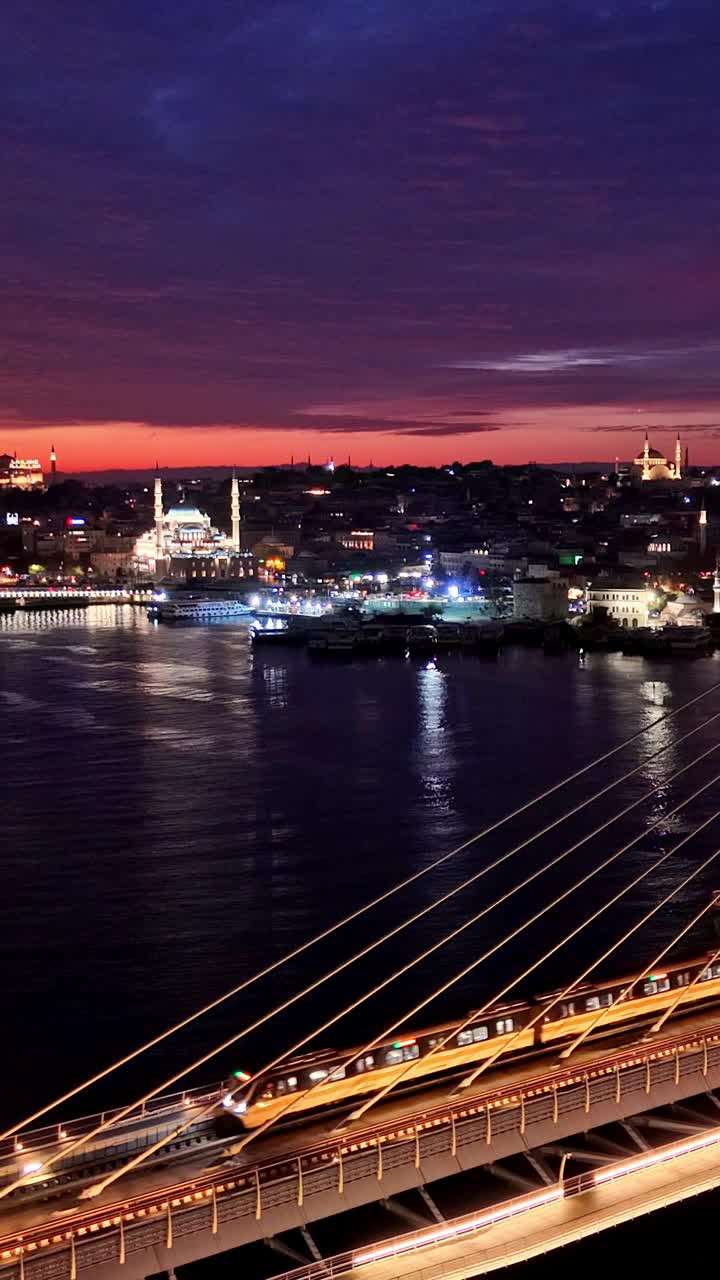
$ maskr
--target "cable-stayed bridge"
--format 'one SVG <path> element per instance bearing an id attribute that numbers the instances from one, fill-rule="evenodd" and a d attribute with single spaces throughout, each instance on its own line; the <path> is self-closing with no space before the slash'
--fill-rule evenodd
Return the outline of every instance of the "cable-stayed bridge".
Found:
<path id="1" fill-rule="evenodd" d="M 706 891 L 720 858 L 717 686 L 649 721 L 633 735 L 399 883 L 383 889 L 353 912 L 60 1096 L 47 1101 L 0 1134 L 0 1265 L 13 1280 L 148 1275 L 261 1239 L 302 1265 L 298 1274 L 431 1274 L 432 1250 L 456 1250 L 444 1264 L 473 1275 L 541 1249 L 615 1222 L 670 1201 L 662 1171 L 685 1169 L 671 1180 L 678 1192 L 712 1184 L 712 1158 L 720 1112 L 713 1090 L 720 1086 L 720 944 L 700 936 L 720 905 L 720 892 Z M 226 1001 L 235 998 L 330 937 L 336 961 L 315 979 L 247 1022 L 239 1012 L 237 1032 L 115 1111 L 71 1121 L 81 1095 Z M 474 911 L 462 923 L 414 949 L 339 1009 L 327 1002 L 328 1016 L 251 1073 L 232 1072 L 231 1054 L 249 1036 L 472 886 Z M 318 1050 L 324 1035 L 463 934 L 470 939 L 471 958 L 436 987 L 417 980 L 414 1003 L 363 1043 L 341 1053 Z M 329 1256 L 316 1240 L 322 1223 L 373 1202 L 396 1222 L 392 1243 L 380 1213 L 376 1243 Z M 484 966 L 490 966 L 490 993 L 468 1015 L 440 1020 L 444 995 Z M 406 889 L 458 859 L 469 874 L 409 914 L 401 915 Z M 478 1185 L 472 1214 L 453 1213 L 453 1198 L 478 1171 L 485 1171 L 496 1195 Z M 177 1093 L 184 1079 L 218 1059 L 227 1076 L 221 1085 Z M 566 946 L 562 986 L 528 1001 L 524 993 L 542 988 L 543 969 Z M 342 931 L 359 919 L 368 938 L 355 952 L 342 947 Z M 398 913 L 392 926 L 369 936 L 379 907 L 393 899 Z M 521 967 L 504 966 L 503 950 L 517 938 L 529 939 Z M 645 962 L 623 970 L 628 942 L 641 938 Z M 499 834 L 488 860 L 474 855 L 483 841 Z M 574 908 L 561 929 L 552 913 L 565 902 Z M 549 852 L 530 860 L 527 853 L 550 839 Z M 497 910 L 502 925 L 494 935 L 486 923 Z M 578 831 L 577 816 L 587 814 L 596 825 Z M 538 823 L 517 839 L 517 821 Z M 582 890 L 596 880 L 597 890 L 590 905 Z M 397 1237 L 398 1221 L 418 1229 Z M 592 953 L 572 945 L 592 937 Z M 562 810 L 547 817 L 550 800 Z"/>

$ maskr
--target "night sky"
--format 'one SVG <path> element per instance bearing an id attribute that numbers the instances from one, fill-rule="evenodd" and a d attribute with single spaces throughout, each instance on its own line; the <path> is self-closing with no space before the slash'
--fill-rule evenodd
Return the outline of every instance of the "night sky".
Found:
<path id="1" fill-rule="evenodd" d="M 697 463 L 720 457 L 720 6 L 713 0 L 261 0 L 7 0 L 0 8 L 0 98 L 2 113 L 0 448 L 44 457 L 53 438 L 62 468 L 279 461 L 308 454 L 358 462 L 611 459 L 637 453 L 647 426 L 654 444 L 667 449 L 678 425 Z"/>

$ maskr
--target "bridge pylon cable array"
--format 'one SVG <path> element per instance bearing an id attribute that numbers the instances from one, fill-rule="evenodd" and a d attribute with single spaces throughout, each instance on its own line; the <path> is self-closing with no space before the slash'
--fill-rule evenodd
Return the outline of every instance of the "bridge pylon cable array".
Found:
<path id="1" fill-rule="evenodd" d="M 644 769 L 647 765 L 720 719 L 720 711 L 664 746 L 645 756 L 641 762 L 507 851 L 452 889 L 398 924 L 282 1003 L 236 1033 L 230 1038 L 128 1104 L 63 1150 L 63 1156 L 68 1155 L 145 1104 L 162 1091 L 169 1088 L 225 1050 L 330 980 L 417 921 L 449 900 L 545 835 Z M 551 867 L 655 794 L 657 787 L 614 815 L 538 871 L 533 878 Z M 667 779 L 662 785 L 667 785 L 717 749 L 717 743 Z M 10 1136 L 29 1123 L 25 1121 L 17 1124 L 0 1137 Z M 45 1112 L 65 1099 L 61 1099 L 45 1107 Z M 0 1199 L 7 1193 L 0 1191 Z M 36 1113 L 31 1119 L 44 1112 Z"/>
<path id="2" fill-rule="evenodd" d="M 392 886 L 306 941 L 185 1017 L 27 1116 L 0 1134 L 0 1140 L 10 1137 L 116 1071 L 277 970 L 435 870 L 507 824 L 609 760 L 656 727 L 671 720 L 720 689 L 720 681 L 670 711 L 658 717 L 615 746 L 479 831 L 456 847 Z"/>
<path id="3" fill-rule="evenodd" d="M 542 1004 L 538 1011 L 522 1030 L 532 1029 L 550 1009 L 572 996 L 582 982 L 587 978 L 674 897 L 718 856 L 714 853 L 708 861 L 696 869 L 691 875 L 664 898 L 650 909 L 608 948 L 553 996 Z M 522 1032 L 517 1032 L 506 1044 L 499 1048 L 458 1084 L 455 1093 L 459 1094 L 471 1085 L 503 1056 L 510 1051 Z M 700 980 L 700 972 L 688 987 L 681 988 L 675 1000 L 650 1029 L 650 1033 L 656 1033 Z M 720 895 L 713 895 L 698 915 L 664 950 L 661 959 L 674 946 L 693 924 L 715 906 Z M 651 864 L 628 888 L 633 887 L 657 869 L 670 855 L 666 854 Z M 592 919 L 617 902 L 616 894 Z M 720 953 L 719 947 L 707 963 L 711 964 Z M 617 999 L 603 1014 L 616 1007 L 621 1000 Z M 649 967 L 648 972 L 660 962 L 657 957 Z M 569 1052 L 560 1056 L 568 1056 L 575 1046 L 570 1046 Z M 547 959 L 555 951 L 550 951 L 543 959 Z M 639 975 L 634 981 L 635 985 L 642 979 Z M 694 832 L 687 839 L 691 839 L 698 833 Z M 523 979 L 522 975 L 512 985 Z M 678 851 L 676 846 L 670 853 Z M 595 1027 L 594 1021 L 589 1030 Z"/>
<path id="4" fill-rule="evenodd" d="M 644 981 L 657 965 L 661 963 L 669 953 L 697 922 L 720 902 L 720 891 L 716 891 L 710 899 L 653 959 L 651 963 L 624 986 L 610 1008 L 615 1008 L 627 999 L 639 982 Z M 599 1015 L 590 1022 L 589 1026 L 572 1041 L 570 1045 L 563 1049 L 559 1056 L 564 1060 L 570 1057 L 599 1023 L 603 1021 L 608 1011 L 602 1008 Z M 715 859 L 720 853 L 719 848 L 714 855 L 688 875 L 675 892 L 679 892 Z M 669 898 L 664 900 L 648 914 L 654 914 Z"/>
<path id="5" fill-rule="evenodd" d="M 489 1010 L 501 999 L 575 937 L 638 883 L 702 831 L 720 817 L 720 808 L 707 820 L 667 852 L 659 857 L 650 867 L 620 893 L 594 912 L 555 944 L 536 961 L 521 973 L 517 975 L 479 1008 L 475 1010 L 447 1036 L 440 1039 L 425 1056 L 425 1060 L 441 1051 L 452 1039 Z M 352 1113 L 350 1120 L 356 1121 L 395 1088 L 413 1070 L 410 1062 L 397 1076 Z M 720 847 L 648 914 L 648 919 L 720 856 Z M 445 985 L 446 989 L 475 969 L 485 957 L 481 957 L 479 961 L 474 961 Z M 544 909 L 528 920 L 503 941 L 502 946 L 546 913 Z M 589 875 L 558 897 L 557 902 L 565 898 L 589 878 Z M 645 923 L 645 918 L 618 941 L 617 946 Z M 714 904 L 708 904 L 700 914 L 704 914 Z M 442 992 L 441 988 L 433 993 L 432 999 Z M 403 1021 L 416 1013 L 415 1008 Z M 595 963 L 602 963 L 603 957 Z M 490 954 L 499 949 L 495 947 Z"/>
<path id="6" fill-rule="evenodd" d="M 483 1016 L 502 998 L 578 934 L 617 900 L 617 896 L 609 903 L 604 905 L 565 936 L 542 956 L 470 1015 L 447 1036 L 441 1039 L 425 1056 L 425 1060 L 442 1050 L 450 1041 L 478 1018 Z M 638 922 L 611 948 L 591 966 L 591 970 L 635 932 L 704 870 L 720 857 L 720 846 L 644 917 Z M 412 1071 L 411 1062 L 397 1076 L 351 1114 L 350 1120 L 356 1121 L 389 1093 Z M 710 818 L 671 849 L 622 892 L 626 892 L 705 828 L 720 817 L 719 809 Z M 720 900 L 720 891 L 702 909 L 690 923 L 666 948 L 662 956 L 705 914 Z M 602 1019 L 597 1017 L 571 1047 L 559 1056 L 564 1057 L 586 1038 L 592 1028 Z M 462 976 L 476 966 L 474 962 L 464 972 Z M 555 997 L 551 1003 L 555 1005 L 560 997 Z M 340 1131 L 344 1126 L 340 1126 L 335 1131 Z M 604 1016 L 609 1010 L 602 1010 Z M 610 1008 L 617 1006 L 618 1000 Z"/>
<path id="7" fill-rule="evenodd" d="M 477 914 L 383 980 L 319 1027 L 315 1028 L 291 1048 L 285 1050 L 270 1063 L 265 1065 L 252 1079 L 275 1066 L 360 1006 L 430 955 L 445 945 L 480 919 L 568 857 L 616 822 L 657 794 L 658 790 L 667 786 L 717 750 L 720 744 L 713 744 L 693 760 L 598 826 L 487 905 Z M 440 898 L 434 901 L 386 934 L 373 942 L 304 989 L 261 1017 L 206 1053 L 203 1057 L 188 1065 L 141 1096 L 135 1099 L 124 1108 L 63 1149 L 62 1156 L 66 1157 L 143 1105 L 159 1092 L 170 1087 L 191 1072 L 235 1044 L 243 1037 L 256 1029 L 312 991 L 388 940 L 473 883 L 513 854 L 524 848 L 545 831 L 532 836 Z M 643 762 L 578 807 L 582 808 L 624 780 L 640 771 L 651 760 L 675 747 L 720 717 L 719 712 L 702 724 L 649 756 Z M 172 1138 L 178 1136 L 193 1123 L 197 1122 L 198 1116 L 194 1116 L 189 1122 L 173 1133 Z M 47 1169 L 61 1157 L 59 1153 L 48 1158 L 42 1168 Z M 147 1150 L 147 1157 L 163 1147 L 170 1138 Z M 12 1186 L 0 1191 L 0 1200 L 20 1183 L 13 1183 Z M 682 804 L 688 803 L 707 788 L 703 787 Z M 631 844 L 645 836 L 651 827 L 643 830 Z M 627 850 L 625 846 L 609 860 L 614 860 Z M 208 1109 L 209 1114 L 213 1109 L 212 1104 Z M 666 820 L 666 816 L 657 822 Z"/>
<path id="8" fill-rule="evenodd" d="M 420 1002 L 376 1036 L 361 1049 L 356 1051 L 335 1069 L 340 1070 L 346 1069 L 357 1058 L 376 1047 L 381 1041 L 460 980 L 494 954 L 504 945 L 580 887 L 621 856 L 655 827 L 665 822 L 670 817 L 720 781 L 720 773 L 667 813 L 625 845 L 583 876 L 570 887 L 482 955 Z M 267 1064 L 250 1079 L 255 1079 L 286 1059 L 290 1054 L 294 1053 L 331 1026 L 435 951 L 462 933 L 515 891 L 511 890 L 509 894 L 504 895 L 427 949 L 365 994 L 325 1022 Z M 187 1129 L 192 1121 L 188 1121 L 154 1146 L 147 1149 L 125 1165 L 82 1193 L 82 1198 L 89 1198 L 100 1193 L 126 1173 L 137 1167 Z M 294 1095 L 276 1115 L 232 1145 L 229 1149 L 234 1155 L 259 1136 L 295 1107 L 297 1101 L 306 1097 L 323 1083 L 318 1082 L 302 1093 Z M 658 864 L 665 860 L 712 822 L 720 816 L 720 809 L 703 824 L 684 838 L 667 853 L 659 857 Z M 356 1118 L 375 1101 L 381 1100 L 379 1094 L 365 1107 L 351 1117 Z M 396 1078 L 383 1094 L 389 1091 L 408 1071 L 410 1067 Z M 238 1092 L 251 1081 L 245 1081 L 241 1086 L 229 1091 L 231 1095 Z M 432 1049 L 431 1054 L 439 1050 L 447 1040 Z M 210 1114 L 213 1109 L 211 1105 L 202 1114 Z M 574 930 L 572 936 L 579 932 L 584 924 Z M 521 980 L 522 976 L 513 980 L 512 986 Z M 462 1028 L 454 1028 L 454 1034 Z M 534 873 L 527 881 L 535 878 Z M 682 773 L 691 766 L 686 766 Z M 559 949 L 562 942 L 554 949 Z M 468 1022 L 476 1015 L 471 1015 Z"/>

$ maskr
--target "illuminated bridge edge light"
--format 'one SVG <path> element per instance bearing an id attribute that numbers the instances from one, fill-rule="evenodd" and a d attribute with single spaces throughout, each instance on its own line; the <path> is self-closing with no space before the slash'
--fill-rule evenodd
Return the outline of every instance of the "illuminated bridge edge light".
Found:
<path id="1" fill-rule="evenodd" d="M 563 1200 L 567 1186 L 587 1191 L 596 1187 L 720 1144 L 720 1126 L 711 1132 L 679 1141 L 648 1153 L 641 1153 L 617 1164 L 584 1174 L 518 1200 L 512 1201 L 499 1208 L 427 1230 L 416 1235 L 352 1255 L 352 1268 L 372 1263 L 407 1252 L 442 1243 L 513 1218 L 547 1204 Z"/>

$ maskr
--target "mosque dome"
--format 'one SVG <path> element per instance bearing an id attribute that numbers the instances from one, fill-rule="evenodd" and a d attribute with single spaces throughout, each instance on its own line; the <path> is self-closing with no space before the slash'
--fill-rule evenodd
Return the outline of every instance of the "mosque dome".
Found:
<path id="1" fill-rule="evenodd" d="M 648 459 L 653 461 L 654 463 L 665 464 L 667 463 L 667 458 L 662 452 L 654 448 L 650 447 L 647 451 Z M 643 461 L 643 455 L 641 452 L 635 460 L 636 465 L 642 465 Z"/>
<path id="2" fill-rule="evenodd" d="M 197 507 L 185 505 L 178 505 L 168 509 L 167 518 L 174 520 L 172 521 L 196 524 L 205 522 L 206 518 L 203 514 Z"/>

